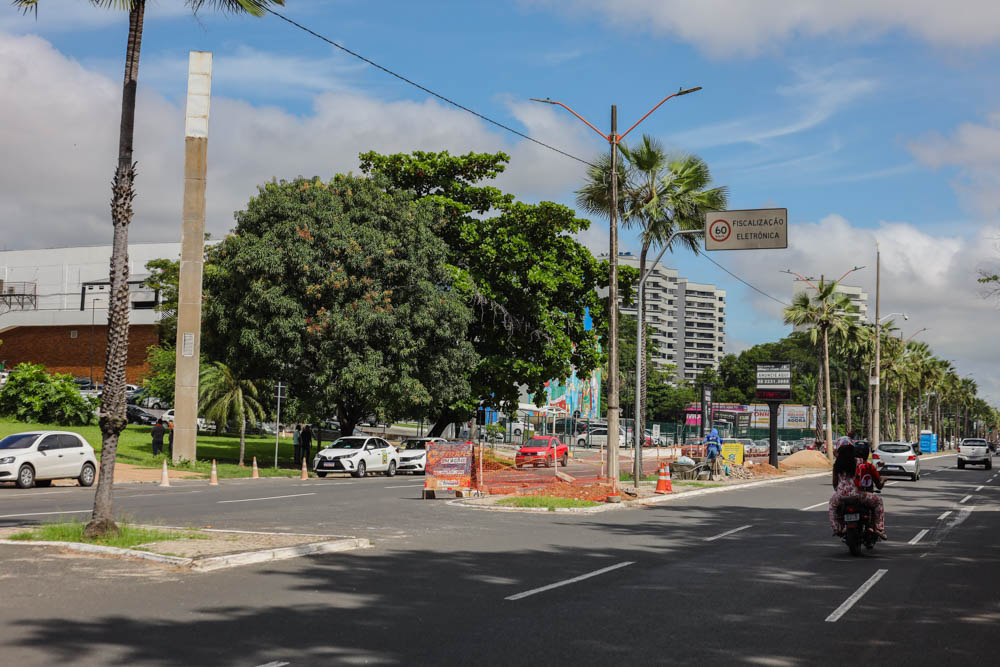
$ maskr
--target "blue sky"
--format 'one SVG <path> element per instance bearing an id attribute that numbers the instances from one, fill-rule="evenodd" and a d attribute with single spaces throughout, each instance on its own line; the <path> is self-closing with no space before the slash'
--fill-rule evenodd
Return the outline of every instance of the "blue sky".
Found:
<path id="1" fill-rule="evenodd" d="M 1000 183 L 1000 75 L 1000 13 L 993 3 L 968 0 L 949 10 L 926 0 L 839 3 L 717 0 L 694 4 L 673 0 L 527 0 L 512 3 L 291 1 L 283 13 L 360 53 L 492 118 L 589 160 L 607 144 L 564 111 L 528 102 L 529 97 L 558 98 L 607 131 L 610 104 L 617 104 L 622 131 L 667 94 L 681 87 L 704 86 L 702 92 L 669 101 L 636 130 L 657 136 L 673 149 L 697 153 L 708 161 L 717 183 L 729 186 L 731 208 L 788 207 L 790 222 L 790 250 L 761 253 L 715 253 L 712 258 L 779 299 L 789 299 L 792 282 L 777 269 L 836 276 L 855 264 L 869 266 L 848 281 L 874 289 L 874 244 L 882 244 L 886 284 L 884 311 L 906 310 L 917 325 L 931 327 L 925 339 L 1000 402 L 1000 365 L 991 346 L 969 339 L 968 329 L 997 325 L 997 305 L 978 296 L 974 270 L 1000 258 L 997 190 Z M 571 205 L 582 171 L 578 163 L 536 148 L 468 116 L 278 20 L 190 14 L 178 0 L 158 0 L 148 11 L 140 72 L 140 120 L 136 148 L 141 171 L 134 240 L 168 240 L 179 228 L 179 146 L 171 133 L 182 117 L 187 50 L 214 51 L 213 115 L 210 133 L 210 229 L 221 234 L 259 182 L 270 178 L 332 173 L 355 168 L 357 150 L 505 150 L 515 157 L 501 185 L 527 200 L 551 200 Z M 0 49 L 8 66 L 0 81 L 27 94 L 8 109 L 3 132 L 20 163 L 0 194 L 0 214 L 29 216 L 34 223 L 20 244 L 26 247 L 66 245 L 102 235 L 117 121 L 115 110 L 127 24 L 124 15 L 90 8 L 89 3 L 48 1 L 34 20 L 0 7 Z M 784 335 L 777 305 L 750 291 L 703 259 L 679 253 L 666 261 L 692 280 L 716 283 L 730 292 L 730 350 Z M 596 250 L 606 247 L 606 224 L 598 220 L 583 240 Z M 31 182 L 61 180 L 67 187 L 33 196 Z M 51 158 L 71 146 L 80 150 L 53 169 Z M 82 221 L 67 229 L 65 211 L 75 211 Z M 10 62 L 17 52 L 30 55 L 21 68 Z M 625 248 L 635 248 L 634 238 L 624 233 Z"/>

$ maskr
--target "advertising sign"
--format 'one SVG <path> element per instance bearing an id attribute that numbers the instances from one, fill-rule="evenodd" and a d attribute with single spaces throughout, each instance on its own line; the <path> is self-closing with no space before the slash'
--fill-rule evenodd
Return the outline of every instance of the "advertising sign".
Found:
<path id="1" fill-rule="evenodd" d="M 742 465 L 744 461 L 744 445 L 738 442 L 723 442 L 722 447 L 722 456 L 725 461 L 729 463 Z"/>
<path id="2" fill-rule="evenodd" d="M 765 404 L 754 404 L 750 406 L 753 412 L 751 426 L 756 429 L 767 428 L 769 427 L 769 407 Z"/>
<path id="3" fill-rule="evenodd" d="M 700 419 L 702 435 L 705 435 L 709 430 L 711 422 L 712 400 L 712 387 L 703 384 L 702 389 L 701 421 Z"/>
<path id="4" fill-rule="evenodd" d="M 756 396 L 757 400 L 778 401 L 786 401 L 791 399 L 791 362 L 758 362 L 756 373 Z"/>
<path id="5" fill-rule="evenodd" d="M 787 249 L 787 209 L 768 209 L 717 211 L 706 212 L 705 227 L 705 249 L 709 251 L 718 250 L 775 249 Z"/>
<path id="6" fill-rule="evenodd" d="M 782 405 L 779 417 L 779 428 L 798 429 L 804 429 L 811 428 L 815 426 L 812 419 L 812 410 L 810 406 L 796 405 Z"/>
<path id="7" fill-rule="evenodd" d="M 466 489 L 471 489 L 471 481 L 473 454 L 473 442 L 440 442 L 427 444 L 424 491 L 452 491 Z"/>

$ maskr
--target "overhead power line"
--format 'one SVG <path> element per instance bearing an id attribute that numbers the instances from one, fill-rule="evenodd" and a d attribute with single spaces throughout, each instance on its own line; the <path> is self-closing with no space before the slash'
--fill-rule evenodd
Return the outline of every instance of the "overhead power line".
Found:
<path id="1" fill-rule="evenodd" d="M 701 255 L 731 276 L 760 294 L 784 306 L 791 305 L 786 302 L 779 299 L 767 293 L 748 282 L 711 258 L 706 252 Z"/>
<path id="2" fill-rule="evenodd" d="M 461 104 L 377 63 L 362 55 L 283 15 L 266 6 L 261 6 L 265 11 L 364 62 L 448 104 L 479 118 L 504 130 L 564 156 L 590 166 L 597 166 L 590 162 L 532 137 Z"/>

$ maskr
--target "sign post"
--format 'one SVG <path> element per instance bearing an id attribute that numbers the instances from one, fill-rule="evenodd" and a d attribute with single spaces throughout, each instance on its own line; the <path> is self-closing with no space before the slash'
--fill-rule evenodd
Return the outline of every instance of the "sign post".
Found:
<path id="1" fill-rule="evenodd" d="M 702 388 L 702 396 L 701 405 L 702 409 L 700 431 L 701 440 L 704 440 L 706 432 L 710 432 L 712 413 L 712 386 L 703 383 Z"/>
<path id="2" fill-rule="evenodd" d="M 777 449 L 778 433 L 778 415 L 780 403 L 791 399 L 791 362 L 758 362 L 756 373 L 756 398 L 765 402 L 769 409 L 769 464 L 778 467 L 778 453 Z"/>

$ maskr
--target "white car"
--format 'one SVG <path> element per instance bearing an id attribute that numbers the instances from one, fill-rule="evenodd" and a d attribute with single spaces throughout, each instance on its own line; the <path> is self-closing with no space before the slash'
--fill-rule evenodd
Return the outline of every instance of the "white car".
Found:
<path id="1" fill-rule="evenodd" d="M 428 443 L 440 442 L 445 442 L 445 438 L 433 437 L 424 437 L 420 438 L 411 438 L 404 441 L 396 448 L 399 456 L 398 472 L 421 473 L 425 473 L 427 446 Z"/>
<path id="2" fill-rule="evenodd" d="M 314 472 L 320 477 L 325 477 L 328 472 L 349 472 L 355 477 L 364 477 L 367 472 L 383 471 L 389 477 L 396 475 L 399 464 L 399 454 L 395 448 L 382 438 L 371 436 L 350 436 L 340 438 L 316 454 L 313 463 Z"/>
<path id="3" fill-rule="evenodd" d="M 920 467 L 919 458 L 915 449 L 916 445 L 911 443 L 891 442 L 880 442 L 879 446 L 872 454 L 872 460 L 876 465 L 882 475 L 899 474 L 909 476 L 912 481 L 917 481 L 920 477 Z"/>
<path id="4" fill-rule="evenodd" d="M 26 489 L 34 486 L 49 487 L 53 479 L 76 478 L 81 486 L 88 487 L 95 482 L 97 467 L 97 461 L 94 449 L 79 434 L 59 431 L 35 431 L 9 435 L 0 441 L 0 481 L 14 481 L 19 488 Z"/>
<path id="5" fill-rule="evenodd" d="M 608 431 L 606 426 L 598 426 L 591 428 L 591 430 L 580 435 L 577 440 L 577 446 L 582 447 L 607 447 Z M 624 447 L 629 439 L 627 434 L 624 428 L 619 427 L 619 444 Z"/>
<path id="6" fill-rule="evenodd" d="M 790 442 L 782 440 L 778 440 L 778 455 L 790 455 L 792 452 L 792 447 Z"/>
<path id="7" fill-rule="evenodd" d="M 992 452 L 987 441 L 981 438 L 966 438 L 961 441 L 959 446 L 957 458 L 957 464 L 959 469 L 963 469 L 967 464 L 982 465 L 988 470 L 992 468 Z"/>

